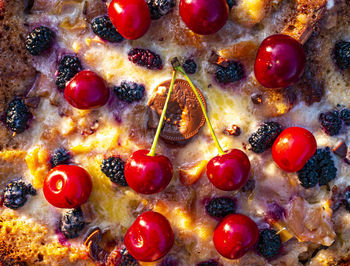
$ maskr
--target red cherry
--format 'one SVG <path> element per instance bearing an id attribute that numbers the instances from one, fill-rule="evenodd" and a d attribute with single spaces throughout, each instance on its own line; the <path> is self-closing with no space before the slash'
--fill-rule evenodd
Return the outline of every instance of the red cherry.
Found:
<path id="1" fill-rule="evenodd" d="M 91 178 L 87 171 L 82 168 L 78 166 L 72 165 L 59 165 L 54 168 L 49 172 L 44 181 L 43 192 L 47 201 L 52 205 L 59 208 L 77 208 L 88 200 L 92 189 L 92 183 Z"/>
<path id="2" fill-rule="evenodd" d="M 153 156 L 148 156 L 149 150 L 138 150 L 132 154 L 126 162 L 124 171 L 126 180 L 129 186 L 134 190 L 139 193 L 144 194 L 152 194 L 157 193 L 165 189 L 170 182 L 172 178 L 173 174 L 173 169 L 172 165 L 170 161 L 167 157 L 159 155 Z"/>
<path id="3" fill-rule="evenodd" d="M 225 217 L 219 224 L 216 228 L 213 235 L 213 239 L 214 245 L 217 251 L 223 256 L 229 259 L 237 259 L 241 257 L 251 248 L 255 245 L 258 239 L 259 235 L 258 227 L 254 221 L 248 217 L 244 215 L 240 214 L 232 214 Z"/>
<path id="4" fill-rule="evenodd" d="M 221 29 L 225 24 L 228 18 L 229 12 L 229 8 L 226 0 L 181 0 L 179 6 L 179 12 L 182 19 L 189 29 L 190 28 L 195 33 L 203 35 L 207 35 L 215 33 Z"/>
<path id="5" fill-rule="evenodd" d="M 81 109 L 91 109 L 98 108 L 106 104 L 109 98 L 109 90 L 106 85 L 103 79 L 93 72 L 88 70 L 84 70 L 75 75 L 70 82 L 66 85 L 64 93 L 66 101 L 76 108 Z"/>
<path id="6" fill-rule="evenodd" d="M 237 190 L 244 186 L 247 181 L 249 177 L 250 171 L 250 163 L 249 159 L 245 153 L 239 150 L 235 149 L 228 153 L 214 157 L 215 158 L 211 159 L 207 165 L 207 175 L 211 183 L 216 187 L 222 190 L 227 191 Z"/>
<path id="7" fill-rule="evenodd" d="M 149 211 L 140 215 L 131 226 L 128 230 L 124 238 L 124 243 L 127 249 L 132 256 L 137 260 L 145 262 L 152 262 L 158 260 L 164 256 L 169 252 L 172 247 L 174 243 L 174 234 L 170 224 L 168 220 L 162 215 L 156 212 Z"/>
<path id="8" fill-rule="evenodd" d="M 284 130 L 278 137 L 275 141 L 272 148 L 272 155 L 274 160 L 281 169 L 288 172 L 296 172 L 302 169 L 308 160 L 313 156 L 316 151 L 317 147 L 317 143 L 315 138 L 312 133 L 305 129 L 300 127 L 291 127 Z"/>
<path id="9" fill-rule="evenodd" d="M 256 79 L 264 86 L 268 88 L 284 88 L 289 86 L 298 81 L 304 72 L 306 62 L 306 58 L 304 50 L 302 46 L 298 41 L 287 35 L 277 34 L 279 35 L 273 35 L 265 39 L 260 45 L 255 63 L 255 68 L 254 68 Z"/>
<path id="10" fill-rule="evenodd" d="M 143 36 L 148 30 L 150 26 L 151 22 L 151 16 L 149 8 L 145 0 L 112 0 L 109 6 L 108 10 L 108 14 L 113 24 L 117 29 L 122 36 L 127 39 L 134 40 L 139 38 Z"/>

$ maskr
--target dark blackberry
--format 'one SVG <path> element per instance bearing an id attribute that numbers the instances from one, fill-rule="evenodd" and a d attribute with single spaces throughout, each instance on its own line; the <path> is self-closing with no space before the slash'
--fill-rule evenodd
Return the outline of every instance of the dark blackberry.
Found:
<path id="1" fill-rule="evenodd" d="M 163 68 L 162 60 L 159 55 L 147 49 L 143 49 L 135 48 L 129 51 L 128 55 L 128 59 L 135 64 L 136 64 L 143 67 L 154 70 L 158 69 L 158 70 Z"/>
<path id="2" fill-rule="evenodd" d="M 51 157 L 50 161 L 51 165 L 51 168 L 53 168 L 57 166 L 57 165 L 68 164 L 71 158 L 70 152 L 67 150 L 63 148 L 57 148 L 59 149 L 55 150 Z"/>
<path id="3" fill-rule="evenodd" d="M 101 166 L 101 171 L 114 183 L 118 184 L 122 186 L 128 186 L 128 185 L 125 179 L 124 170 L 125 162 L 121 159 L 118 157 L 110 157 L 108 158 L 103 160 Z"/>
<path id="4" fill-rule="evenodd" d="M 321 186 L 326 185 L 332 180 L 336 178 L 337 173 L 337 169 L 334 164 L 334 162 L 331 156 L 329 147 L 324 149 L 318 149 L 314 155 L 305 165 L 302 170 L 298 171 L 298 177 L 300 181 L 302 186 L 306 188 L 310 188 L 316 186 L 317 182 Z"/>
<path id="5" fill-rule="evenodd" d="M 30 112 L 28 108 L 21 99 L 13 99 L 15 100 L 11 101 L 7 109 L 6 116 L 6 123 L 7 125 L 13 132 L 20 133 L 24 132 L 27 127 L 27 125 L 28 121 L 32 118 L 32 114 Z"/>
<path id="6" fill-rule="evenodd" d="M 319 119 L 321 123 L 321 126 L 324 131 L 327 135 L 333 136 L 339 134 L 339 133 L 342 128 L 342 121 L 340 117 L 340 115 L 338 111 L 334 110 L 335 111 L 330 111 L 325 113 L 321 113 Z"/>
<path id="7" fill-rule="evenodd" d="M 197 65 L 193 59 L 187 59 L 182 65 L 182 66 L 184 70 L 187 74 L 195 74 L 197 70 Z"/>
<path id="8" fill-rule="evenodd" d="M 123 81 L 120 86 L 115 86 L 114 91 L 117 97 L 121 100 L 130 103 L 141 100 L 143 98 L 144 94 L 145 88 L 142 84 L 138 84 L 134 82 L 129 82 Z"/>
<path id="9" fill-rule="evenodd" d="M 102 39 L 113 43 L 118 43 L 123 41 L 124 39 L 116 29 L 107 15 L 100 17 L 98 17 L 92 20 L 91 25 L 92 31 L 98 36 Z"/>
<path id="10" fill-rule="evenodd" d="M 206 210 L 210 216 L 215 217 L 224 217 L 230 214 L 231 214 L 235 213 L 236 209 L 235 203 L 233 199 L 225 197 L 221 197 L 219 198 L 215 198 L 213 199 L 205 206 Z"/>
<path id="11" fill-rule="evenodd" d="M 343 203 L 345 207 L 346 210 L 350 212 L 350 187 L 348 187 L 345 192 L 344 194 L 344 198 Z"/>
<path id="12" fill-rule="evenodd" d="M 251 150 L 256 153 L 261 153 L 268 149 L 272 147 L 273 144 L 276 139 L 282 131 L 282 127 L 279 123 L 275 122 L 266 122 L 254 133 L 253 133 L 249 139 L 249 142 L 251 146 Z"/>
<path id="13" fill-rule="evenodd" d="M 60 60 L 58 68 L 58 72 L 56 82 L 57 87 L 62 90 L 65 89 L 65 86 L 67 82 L 71 80 L 74 76 L 82 70 L 81 62 L 80 61 L 78 57 L 74 56 L 66 55 Z"/>
<path id="14" fill-rule="evenodd" d="M 342 41 L 340 41 L 335 44 L 334 52 L 334 56 L 336 64 L 340 69 L 344 70 L 350 67 L 350 42 Z"/>
<path id="15" fill-rule="evenodd" d="M 271 258 L 277 255 L 280 249 L 282 244 L 281 239 L 277 231 L 270 229 L 265 229 L 260 233 L 259 238 L 257 245 L 257 250 L 259 254 L 266 258 Z"/>
<path id="16" fill-rule="evenodd" d="M 344 125 L 350 126 L 350 109 L 344 109 L 340 111 L 340 119 L 344 121 L 343 122 L 346 124 Z"/>
<path id="17" fill-rule="evenodd" d="M 234 61 L 231 61 L 227 67 L 219 66 L 217 67 L 216 74 L 216 78 L 219 83 L 227 84 L 230 83 L 241 80 L 244 76 L 244 68 L 242 64 L 238 62 Z"/>
<path id="18" fill-rule="evenodd" d="M 151 18 L 154 20 L 156 20 L 169 13 L 175 7 L 176 3 L 176 1 L 174 0 L 146 0 L 147 5 L 148 4 L 151 14 Z"/>
<path id="19" fill-rule="evenodd" d="M 11 181 L 6 187 L 4 191 L 4 196 L 3 194 L 4 200 L 3 205 L 11 209 L 17 209 L 21 207 L 26 203 L 28 194 L 33 196 L 36 195 L 36 191 L 32 186 L 31 184 L 27 184 L 22 180 L 14 180 L 16 181 Z"/>
<path id="20" fill-rule="evenodd" d="M 37 56 L 41 54 L 50 48 L 54 37 L 55 36 L 54 32 L 50 29 L 46 27 L 42 26 L 39 27 L 34 29 L 26 38 L 26 48 L 31 55 Z"/>
<path id="21" fill-rule="evenodd" d="M 220 265 L 217 261 L 212 259 L 213 260 L 210 260 L 198 263 L 197 266 L 218 266 Z"/>
<path id="22" fill-rule="evenodd" d="M 126 248 L 124 248 L 119 252 L 121 253 L 121 257 L 118 265 L 123 266 L 136 266 L 140 265 L 136 259 L 130 254 Z"/>
<path id="23" fill-rule="evenodd" d="M 85 220 L 84 215 L 80 207 L 76 209 L 71 209 L 65 212 L 61 218 L 59 225 L 60 230 L 65 237 L 69 239 L 75 238 L 79 236 L 79 234 L 83 229 L 85 225 Z"/>

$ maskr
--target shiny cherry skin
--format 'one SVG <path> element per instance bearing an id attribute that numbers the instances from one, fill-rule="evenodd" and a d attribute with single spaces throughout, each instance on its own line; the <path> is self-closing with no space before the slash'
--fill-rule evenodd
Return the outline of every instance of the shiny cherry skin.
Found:
<path id="1" fill-rule="evenodd" d="M 272 148 L 272 155 L 274 160 L 279 167 L 283 170 L 289 172 L 296 172 L 302 169 L 308 160 L 313 156 L 316 151 L 317 147 L 317 143 L 315 138 L 311 132 L 303 128 L 299 127 L 289 127 L 282 132 L 275 141 Z"/>
<path id="2" fill-rule="evenodd" d="M 247 181 L 249 177 L 251 165 L 249 159 L 245 153 L 238 149 L 234 149 L 229 152 L 223 155 L 217 156 L 210 160 L 207 166 L 207 175 L 210 181 L 213 185 L 219 189 L 226 191 L 230 191 L 237 190 L 244 186 Z"/>
<path id="3" fill-rule="evenodd" d="M 183 21 L 187 26 L 190 29 L 195 33 L 202 35 L 209 35 L 217 32 L 224 26 L 227 21 L 229 13 L 229 8 L 226 0 L 181 0 L 179 6 L 179 12 L 181 17 Z"/>
<path id="4" fill-rule="evenodd" d="M 95 73 L 88 70 L 84 70 L 75 75 L 71 80 L 66 86 L 64 91 L 65 99 L 74 107 L 80 109 L 93 109 L 98 108 L 106 104 L 109 98 L 110 92 L 103 79 Z"/>
<path id="5" fill-rule="evenodd" d="M 154 194 L 159 192 L 165 189 L 170 182 L 172 178 L 173 174 L 173 169 L 172 165 L 170 161 L 167 157 L 160 155 L 150 156 L 148 155 L 149 151 L 147 150 L 138 150 L 131 155 L 128 159 L 125 165 L 124 171 L 126 180 L 129 186 L 135 191 L 142 194 Z"/>
<path id="6" fill-rule="evenodd" d="M 149 212 L 142 213 L 135 221 L 128 230 L 124 238 L 124 243 L 127 249 L 132 256 L 137 260 L 145 262 L 152 262 L 158 260 L 163 257 L 169 252 L 172 247 L 174 243 L 174 235 L 173 231 L 169 222 L 162 214 L 151 211 L 147 211 Z"/>
<path id="7" fill-rule="evenodd" d="M 146 34 L 150 26 L 151 22 L 151 16 L 149 8 L 145 0 L 112 0 L 109 6 L 108 10 L 108 14 L 113 24 L 122 36 L 127 39 L 134 40 L 139 38 Z"/>
<path id="8" fill-rule="evenodd" d="M 90 195 L 92 188 L 92 181 L 90 176 L 86 170 L 81 167 L 74 165 L 58 165 L 51 170 L 46 177 L 44 181 L 43 192 L 46 199 L 50 204 L 58 208 L 76 208 L 85 203 L 88 199 Z"/>
<path id="9" fill-rule="evenodd" d="M 289 36 L 281 34 L 273 35 L 265 39 L 261 44 L 259 48 L 255 63 L 254 72 L 255 70 L 255 76 L 259 83 L 268 88 L 285 88 L 297 82 L 303 74 L 304 72 L 306 62 L 306 58 L 304 50 L 301 44 L 293 38 Z"/>
<path id="10" fill-rule="evenodd" d="M 219 224 L 214 231 L 213 238 L 214 245 L 217 251 L 223 256 L 229 259 L 238 259 L 244 255 L 247 251 L 255 245 L 259 237 L 259 232 L 258 228 L 256 224 L 253 220 L 246 216 L 241 214 L 232 214 L 225 217 Z"/>

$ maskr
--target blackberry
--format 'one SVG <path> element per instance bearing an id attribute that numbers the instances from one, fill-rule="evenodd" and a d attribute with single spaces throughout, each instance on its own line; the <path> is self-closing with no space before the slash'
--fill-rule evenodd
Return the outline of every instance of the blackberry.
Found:
<path id="1" fill-rule="evenodd" d="M 126 248 L 124 248 L 120 251 L 121 257 L 118 265 L 123 266 L 136 266 L 140 265 L 134 257 L 128 252 Z"/>
<path id="2" fill-rule="evenodd" d="M 234 200 L 230 198 L 222 197 L 218 198 L 213 199 L 205 206 L 206 210 L 210 216 L 215 217 L 224 217 L 230 214 L 231 214 L 235 213 L 236 209 Z"/>
<path id="3" fill-rule="evenodd" d="M 82 231 L 85 225 L 85 220 L 84 215 L 80 207 L 76 209 L 71 209 L 65 212 L 61 218 L 59 225 L 59 228 L 62 233 L 66 238 L 70 239 L 78 237 L 80 232 Z"/>
<path id="4" fill-rule="evenodd" d="M 11 181 L 6 187 L 4 191 L 4 196 L 3 194 L 4 200 L 3 205 L 11 209 L 17 209 L 21 207 L 26 203 L 28 194 L 33 196 L 36 195 L 36 191 L 32 186 L 31 184 L 27 184 L 22 180 L 14 180 L 16 181 Z"/>
<path id="5" fill-rule="evenodd" d="M 187 59 L 182 65 L 183 68 L 187 74 L 195 74 L 197 70 L 197 65 L 193 59 Z"/>
<path id="6" fill-rule="evenodd" d="M 320 117 L 319 118 L 321 125 L 322 128 L 327 135 L 333 136 L 339 134 L 339 133 L 342 128 L 342 121 L 340 117 L 340 115 L 338 111 L 334 110 L 335 111 L 330 111 L 325 113 L 321 113 Z"/>
<path id="7" fill-rule="evenodd" d="M 175 7 L 176 3 L 176 1 L 174 0 L 146 0 L 146 4 L 147 3 L 151 13 L 151 18 L 154 20 L 156 20 L 169 13 Z"/>
<path id="8" fill-rule="evenodd" d="M 196 265 L 198 266 L 218 266 L 220 265 L 217 261 L 213 260 L 209 260 L 207 261 L 201 262 Z"/>
<path id="9" fill-rule="evenodd" d="M 135 48 L 129 51 L 128 55 L 128 59 L 135 64 L 136 64 L 143 67 L 154 70 L 158 69 L 158 70 L 163 68 L 162 60 L 159 55 L 147 49 L 143 49 Z"/>
<path id="10" fill-rule="evenodd" d="M 15 100 L 11 101 L 7 109 L 6 116 L 6 123 L 7 125 L 13 132 L 20 133 L 24 132 L 27 127 L 27 125 L 28 121 L 32 118 L 32 114 L 30 112 L 28 108 L 21 99 L 13 99 Z"/>
<path id="11" fill-rule="evenodd" d="M 123 41 L 124 39 L 116 29 L 107 15 L 100 17 L 98 17 L 92 20 L 91 25 L 92 31 L 98 36 L 102 39 L 113 43 L 118 43 Z"/>
<path id="12" fill-rule="evenodd" d="M 65 89 L 65 86 L 67 82 L 71 80 L 74 76 L 82 70 L 81 62 L 80 62 L 79 58 L 74 56 L 66 55 L 60 60 L 58 68 L 58 73 L 57 77 L 56 82 L 57 87 L 62 90 Z"/>
<path id="13" fill-rule="evenodd" d="M 305 165 L 302 170 L 298 171 L 298 177 L 300 181 L 302 186 L 306 188 L 311 188 L 319 184 L 320 186 L 329 184 L 328 183 L 332 180 L 336 178 L 337 173 L 337 169 L 334 164 L 334 162 L 331 156 L 330 150 L 328 147 L 324 149 L 318 149 L 314 155 Z"/>
<path id="14" fill-rule="evenodd" d="M 350 109 L 344 109 L 340 111 L 340 119 L 344 121 L 343 122 L 346 124 L 344 125 L 350 126 Z"/>
<path id="15" fill-rule="evenodd" d="M 350 67 L 350 42 L 342 41 L 340 41 L 335 44 L 334 53 L 335 62 L 338 67 L 343 70 L 344 70 Z"/>
<path id="16" fill-rule="evenodd" d="M 249 139 L 249 142 L 251 146 L 251 150 L 256 153 L 261 153 L 268 149 L 272 147 L 273 144 L 276 139 L 282 131 L 282 127 L 279 123 L 275 122 L 266 122 L 254 133 L 253 133 Z"/>
<path id="17" fill-rule="evenodd" d="M 108 158 L 103 160 L 101 166 L 101 171 L 114 183 L 118 184 L 122 186 L 128 186 L 128 185 L 125 179 L 124 170 L 125 162 L 121 159 L 118 157 L 110 157 Z"/>
<path id="18" fill-rule="evenodd" d="M 244 68 L 242 64 L 238 62 L 234 61 L 231 61 L 227 67 L 219 66 L 217 67 L 216 74 L 216 78 L 219 83 L 227 84 L 230 83 L 241 80 L 244 76 Z"/>
<path id="19" fill-rule="evenodd" d="M 53 168 L 57 166 L 57 165 L 68 164 L 71 158 L 69 151 L 63 148 L 57 148 L 59 149 L 55 150 L 51 157 L 50 161 L 51 165 L 51 168 Z"/>
<path id="20" fill-rule="evenodd" d="M 114 91 L 116 95 L 119 99 L 128 103 L 132 103 L 132 102 L 141 100 L 143 98 L 144 94 L 145 88 L 142 84 L 138 84 L 134 82 L 129 82 L 123 81 L 120 86 L 114 87 Z"/>
<path id="21" fill-rule="evenodd" d="M 277 231 L 270 229 L 265 229 L 260 233 L 257 245 L 257 250 L 263 257 L 267 258 L 271 258 L 277 255 L 280 249 L 282 244 L 281 239 Z"/>
<path id="22" fill-rule="evenodd" d="M 344 197 L 345 197 L 343 201 L 344 205 L 346 210 L 350 212 L 350 187 L 348 187 L 345 192 Z"/>
<path id="23" fill-rule="evenodd" d="M 42 26 L 39 27 L 34 29 L 26 38 L 25 44 L 26 48 L 31 55 L 37 56 L 41 54 L 50 48 L 54 37 L 55 36 L 54 32 L 50 29 L 46 27 Z"/>

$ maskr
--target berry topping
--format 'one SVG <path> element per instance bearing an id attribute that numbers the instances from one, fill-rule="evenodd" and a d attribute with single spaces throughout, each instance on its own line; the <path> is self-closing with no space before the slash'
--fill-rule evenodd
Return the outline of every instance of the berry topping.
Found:
<path id="1" fill-rule="evenodd" d="M 28 194 L 33 196 L 36 195 L 36 191 L 32 186 L 31 184 L 26 184 L 24 181 L 20 180 L 15 180 L 8 183 L 8 184 L 5 189 L 3 197 L 4 197 L 3 205 L 8 208 L 13 209 L 17 209 L 21 207 L 26 203 Z"/>
<path id="2" fill-rule="evenodd" d="M 26 48 L 31 55 L 37 56 L 41 54 L 50 48 L 54 37 L 55 35 L 53 31 L 46 27 L 42 26 L 39 27 L 34 29 L 26 38 Z"/>
<path id="3" fill-rule="evenodd" d="M 207 165 L 207 175 L 210 181 L 213 185 L 219 189 L 226 191 L 230 191 L 237 190 L 243 187 L 246 183 L 249 177 L 250 171 L 250 163 L 249 159 L 245 153 L 236 149 L 234 149 L 229 152 L 215 157 L 210 160 Z"/>
<path id="4" fill-rule="evenodd" d="M 128 186 L 128 185 L 125 179 L 124 170 L 125 163 L 121 158 L 117 157 L 110 157 L 108 158 L 103 160 L 101 166 L 101 171 L 114 183 L 118 184 L 122 186 Z"/>
<path id="5" fill-rule="evenodd" d="M 128 56 L 129 60 L 135 64 L 139 65 L 140 66 L 148 68 L 146 69 L 158 70 L 163 68 L 163 65 L 162 60 L 159 55 L 149 50 L 143 49 L 135 48 L 131 50 L 130 50 L 128 54 Z"/>
<path id="6" fill-rule="evenodd" d="M 201 262 L 196 265 L 198 266 L 218 266 L 220 265 L 217 261 L 213 260 L 209 260 L 207 261 Z"/>
<path id="7" fill-rule="evenodd" d="M 87 171 L 80 167 L 75 165 L 58 165 L 49 172 L 44 181 L 43 192 L 46 199 L 49 203 L 58 208 L 77 208 L 88 200 L 92 189 L 92 183 L 91 178 Z"/>
<path id="8" fill-rule="evenodd" d="M 335 44 L 334 52 L 334 56 L 336 64 L 339 68 L 344 70 L 350 67 L 350 42 L 342 41 L 340 41 Z"/>
<path id="9" fill-rule="evenodd" d="M 280 249 L 282 244 L 280 236 L 275 230 L 269 229 L 265 229 L 260 233 L 259 238 L 257 245 L 257 250 L 259 254 L 266 258 L 271 258 L 277 255 Z"/>
<path id="10" fill-rule="evenodd" d="M 179 12 L 182 19 L 189 29 L 198 34 L 207 35 L 215 33 L 221 29 L 225 25 L 228 18 L 229 12 L 229 7 L 226 0 L 210 0 L 212 1 L 204 0 L 181 0 L 179 6 Z"/>
<path id="11" fill-rule="evenodd" d="M 110 265 L 127 266 L 140 266 L 140 265 L 134 257 L 130 254 L 126 248 L 120 248 L 113 251 L 112 252 L 108 257 L 106 265 Z"/>
<path id="12" fill-rule="evenodd" d="M 350 109 L 344 109 L 340 111 L 340 119 L 342 119 L 345 124 L 345 125 L 350 126 Z"/>
<path id="13" fill-rule="evenodd" d="M 108 14 L 111 21 L 115 27 L 122 36 L 127 39 L 134 40 L 139 38 L 143 36 L 148 30 L 150 26 L 151 22 L 151 13 L 147 4 L 144 0 L 112 0 L 109 6 L 108 10 Z"/>
<path id="14" fill-rule="evenodd" d="M 274 143 L 272 149 L 272 155 L 274 160 L 279 167 L 285 171 L 290 172 L 296 172 L 302 169 L 306 163 L 314 154 L 316 152 L 317 146 L 316 140 L 312 133 L 305 129 L 300 127 L 289 127 L 282 132 L 278 137 Z"/>
<path id="15" fill-rule="evenodd" d="M 176 3 L 176 1 L 174 0 L 146 0 L 146 4 L 147 3 L 151 13 L 151 18 L 154 20 L 156 20 L 169 13 L 175 7 Z"/>
<path id="16" fill-rule="evenodd" d="M 85 220 L 84 215 L 80 207 L 76 209 L 72 209 L 65 212 L 61 218 L 59 225 L 59 228 L 62 233 L 66 238 L 71 239 L 78 237 L 80 232 L 82 231 L 85 225 Z"/>
<path id="17" fill-rule="evenodd" d="M 219 224 L 216 228 L 213 235 L 213 239 L 214 245 L 216 249 L 220 254 L 226 258 L 231 259 L 237 259 L 241 257 L 251 248 L 255 245 L 258 239 L 259 235 L 258 227 L 253 220 L 246 216 L 241 214 L 232 214 L 225 217 Z"/>
<path id="18" fill-rule="evenodd" d="M 315 154 L 305 165 L 298 173 L 298 177 L 300 181 L 302 186 L 306 188 L 311 188 L 319 184 L 320 186 L 329 184 L 327 183 L 336 178 L 337 174 L 337 169 L 331 156 L 330 150 L 328 147 L 324 149 L 318 149 Z"/>
<path id="19" fill-rule="evenodd" d="M 91 23 L 91 27 L 93 32 L 102 39 L 113 43 L 118 43 L 123 41 L 124 39 L 119 33 L 114 26 L 111 21 L 109 17 L 105 15 L 105 16 L 95 18 Z"/>
<path id="20" fill-rule="evenodd" d="M 275 122 L 266 122 L 254 133 L 253 133 L 249 139 L 249 142 L 251 146 L 251 150 L 256 153 L 261 153 L 270 148 L 271 148 L 274 142 L 278 136 L 282 131 L 282 127 L 279 123 Z"/>
<path id="21" fill-rule="evenodd" d="M 273 35 L 265 39 L 260 45 L 255 63 L 254 71 L 256 79 L 264 86 L 268 88 L 284 88 L 289 86 L 298 81 L 304 72 L 306 62 L 306 58 L 304 50 L 302 46 L 298 41 L 287 35 L 277 34 L 279 35 Z"/>
<path id="22" fill-rule="evenodd" d="M 94 72 L 88 70 L 84 70 L 75 75 L 71 81 L 67 85 L 64 92 L 65 98 L 70 104 L 76 108 L 81 109 L 91 109 L 98 108 L 106 104 L 109 98 L 109 89 L 106 85 L 103 79 Z"/>
<path id="23" fill-rule="evenodd" d="M 67 55 L 62 58 L 59 63 L 56 84 L 59 89 L 62 90 L 65 88 L 67 82 L 71 80 L 74 76 L 82 70 L 81 62 L 80 61 L 78 57 Z"/>
<path id="24" fill-rule="evenodd" d="M 349 186 L 345 192 L 343 203 L 345 207 L 346 210 L 350 212 L 350 188 Z"/>
<path id="25" fill-rule="evenodd" d="M 133 103 L 131 102 L 139 101 L 142 99 L 144 95 L 145 89 L 144 85 L 135 83 L 136 82 L 129 82 L 123 81 L 120 86 L 115 87 L 114 90 L 115 93 L 119 99 L 128 103 Z"/>
<path id="26" fill-rule="evenodd" d="M 156 212 L 149 211 L 140 215 L 131 226 L 128 230 L 124 238 L 125 245 L 129 252 L 135 259 L 146 262 L 152 262 L 158 260 L 163 257 L 169 252 L 172 247 L 174 243 L 174 234 L 170 224 L 168 220 L 162 215 Z"/>
<path id="27" fill-rule="evenodd" d="M 57 166 L 58 165 L 67 164 L 70 162 L 71 156 L 69 151 L 63 148 L 57 148 L 59 149 L 55 150 L 51 157 L 50 161 L 51 165 L 51 168 L 53 168 Z"/>
<path id="28" fill-rule="evenodd" d="M 338 111 L 328 111 L 330 112 L 322 113 L 321 112 L 319 119 L 321 123 L 321 126 L 324 131 L 327 135 L 333 136 L 339 134 L 339 133 L 342 128 L 342 121 L 340 117 L 340 115 Z"/>
<path id="29" fill-rule="evenodd" d="M 197 70 L 197 65 L 193 59 L 187 59 L 182 65 L 183 68 L 187 74 L 195 74 Z"/>
<path id="30" fill-rule="evenodd" d="M 21 99 L 13 99 L 15 100 L 11 101 L 7 109 L 6 116 L 6 123 L 7 125 L 13 132 L 20 133 L 24 132 L 27 127 L 27 125 L 28 121 L 32 118 L 32 114 L 30 112 L 28 108 Z"/>
<path id="31" fill-rule="evenodd" d="M 234 200 L 230 198 L 225 197 L 221 197 L 219 198 L 215 198 L 213 199 L 205 206 L 206 210 L 210 216 L 215 217 L 224 217 L 230 214 L 234 214 L 236 210 L 236 208 Z"/>
<path id="32" fill-rule="evenodd" d="M 227 67 L 219 66 L 217 67 L 216 74 L 216 78 L 219 83 L 226 84 L 241 80 L 244 76 L 244 68 L 242 64 L 238 62 L 234 61 L 231 61 Z"/>

